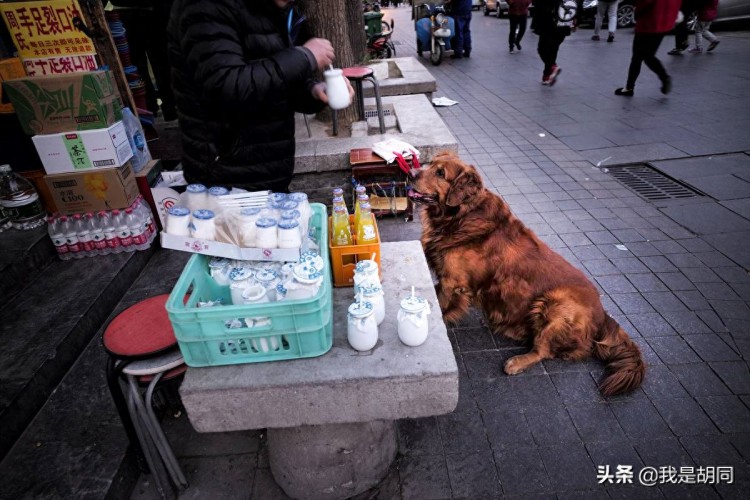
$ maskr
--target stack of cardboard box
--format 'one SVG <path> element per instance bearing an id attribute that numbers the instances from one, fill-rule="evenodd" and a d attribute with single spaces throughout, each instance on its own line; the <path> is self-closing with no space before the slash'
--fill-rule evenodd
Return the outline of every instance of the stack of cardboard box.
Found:
<path id="1" fill-rule="evenodd" d="M 44 178 L 57 211 L 67 214 L 124 208 L 132 204 L 139 192 L 134 173 L 129 162 L 133 152 L 122 119 L 122 104 L 111 71 L 95 71 L 8 80 L 3 82 L 3 89 L 12 104 L 24 131 L 30 135 L 47 174 Z"/>

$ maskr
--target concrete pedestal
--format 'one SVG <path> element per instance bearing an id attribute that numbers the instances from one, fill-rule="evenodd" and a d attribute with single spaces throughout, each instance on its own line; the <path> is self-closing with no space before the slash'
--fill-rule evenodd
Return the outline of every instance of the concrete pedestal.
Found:
<path id="1" fill-rule="evenodd" d="M 275 429 L 268 429 L 269 458 L 272 473 L 277 484 L 292 498 L 310 500 L 338 500 L 352 497 L 377 485 L 385 477 L 397 450 L 396 426 L 394 421 L 379 420 L 374 422 L 309 426 Z"/>

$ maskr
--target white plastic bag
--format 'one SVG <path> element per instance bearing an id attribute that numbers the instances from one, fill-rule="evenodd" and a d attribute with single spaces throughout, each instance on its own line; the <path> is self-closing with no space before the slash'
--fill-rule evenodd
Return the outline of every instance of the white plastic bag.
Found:
<path id="1" fill-rule="evenodd" d="M 413 154 L 419 159 L 420 154 L 417 148 L 406 142 L 394 138 L 374 143 L 372 147 L 373 152 L 384 159 L 388 163 L 394 162 L 397 156 L 396 153 L 402 154 L 405 159 L 410 159 Z"/>

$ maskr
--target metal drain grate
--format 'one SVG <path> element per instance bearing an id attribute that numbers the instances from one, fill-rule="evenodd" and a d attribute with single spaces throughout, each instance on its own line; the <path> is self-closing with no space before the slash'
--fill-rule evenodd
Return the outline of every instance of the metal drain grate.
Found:
<path id="1" fill-rule="evenodd" d="M 647 165 L 629 165 L 609 167 L 609 173 L 632 190 L 642 197 L 650 201 L 691 198 L 703 196 L 700 192 L 681 182 L 665 175 L 661 172 Z"/>
<path id="2" fill-rule="evenodd" d="M 365 112 L 365 118 L 371 118 L 376 117 L 378 116 L 377 109 L 366 109 Z M 383 108 L 383 116 L 395 116 L 395 111 L 391 109 L 387 108 Z"/>

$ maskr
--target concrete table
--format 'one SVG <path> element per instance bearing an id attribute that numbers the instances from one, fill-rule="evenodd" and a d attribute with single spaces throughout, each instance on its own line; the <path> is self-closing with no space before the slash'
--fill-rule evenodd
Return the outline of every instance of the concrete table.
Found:
<path id="1" fill-rule="evenodd" d="M 379 327 L 379 341 L 373 350 L 361 354 L 350 347 L 346 338 L 346 311 L 353 298 L 353 288 L 334 289 L 334 339 L 332 349 L 324 356 L 299 360 L 207 368 L 190 368 L 180 389 L 183 402 L 192 425 L 198 432 L 217 432 L 267 428 L 271 470 L 277 483 L 293 498 L 320 499 L 348 498 L 374 486 L 384 477 L 397 451 L 396 419 L 423 417 L 448 413 L 454 410 L 458 401 L 458 370 L 420 242 L 381 243 L 384 293 L 386 301 L 386 319 Z M 401 298 L 409 294 L 412 286 L 429 301 L 432 309 L 428 339 L 421 347 L 407 347 L 398 340 L 396 318 Z"/>

